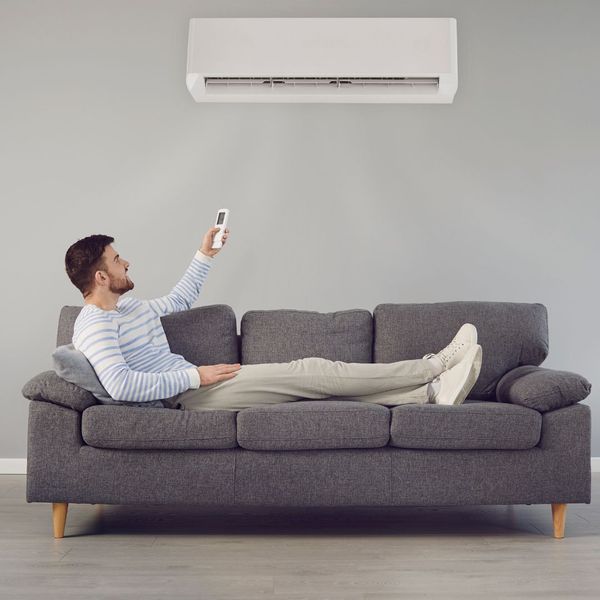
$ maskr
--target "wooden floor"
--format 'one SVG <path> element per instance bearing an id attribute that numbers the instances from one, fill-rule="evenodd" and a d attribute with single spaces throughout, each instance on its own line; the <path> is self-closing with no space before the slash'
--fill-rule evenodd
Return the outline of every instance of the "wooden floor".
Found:
<path id="1" fill-rule="evenodd" d="M 3 600 L 109 598 L 144 600 L 155 599 L 303 599 L 384 600 L 432 598 L 454 599 L 559 598 L 600 598 L 600 502 L 568 505 L 564 540 L 553 539 L 550 505 L 486 506 L 448 508 L 338 509 L 321 513 L 305 510 L 201 510 L 193 507 L 84 505 L 70 504 L 64 538 L 55 540 L 52 533 L 51 505 L 25 502 L 25 476 L 0 475 L 0 596 Z M 593 476 L 593 498 L 600 492 L 600 473 Z"/>

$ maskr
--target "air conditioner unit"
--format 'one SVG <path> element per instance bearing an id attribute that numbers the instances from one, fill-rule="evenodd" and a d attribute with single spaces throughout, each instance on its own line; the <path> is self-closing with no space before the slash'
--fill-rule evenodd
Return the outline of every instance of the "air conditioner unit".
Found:
<path id="1" fill-rule="evenodd" d="M 457 49 L 456 18 L 194 18 L 190 20 L 187 65 L 187 86 L 196 102 L 342 102 L 365 103 L 452 103 L 457 87 Z"/>

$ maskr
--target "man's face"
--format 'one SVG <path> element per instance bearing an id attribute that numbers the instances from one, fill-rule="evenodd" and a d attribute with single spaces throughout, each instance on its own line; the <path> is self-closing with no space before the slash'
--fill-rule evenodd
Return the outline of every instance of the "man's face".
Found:
<path id="1" fill-rule="evenodd" d="M 119 255 L 111 245 L 105 248 L 103 255 L 109 279 L 109 289 L 112 293 L 123 294 L 134 288 L 134 284 L 128 276 L 127 271 L 129 267 L 129 262 L 121 257 Z"/>

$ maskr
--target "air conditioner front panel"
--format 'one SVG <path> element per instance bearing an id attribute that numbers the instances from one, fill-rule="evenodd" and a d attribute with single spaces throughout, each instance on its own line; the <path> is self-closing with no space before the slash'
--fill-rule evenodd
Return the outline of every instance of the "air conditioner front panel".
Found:
<path id="1" fill-rule="evenodd" d="M 423 86 L 419 89 L 429 102 L 435 94 L 439 102 L 447 101 L 448 91 L 454 96 L 456 75 L 456 19 L 438 18 L 205 18 L 191 20 L 188 50 L 188 86 L 196 101 L 217 101 L 220 93 L 225 101 L 271 101 L 279 95 L 285 102 L 298 95 L 298 101 L 353 101 L 367 101 L 370 96 L 386 96 L 401 101 L 417 101 L 419 95 L 409 86 L 393 90 L 363 86 L 360 91 L 354 85 L 354 92 L 320 86 L 309 93 L 302 84 L 293 88 L 285 84 L 276 90 L 255 86 L 230 83 L 237 79 L 317 79 L 321 78 L 374 79 L 439 79 L 435 93 Z M 219 82 L 229 81 L 228 86 Z"/>

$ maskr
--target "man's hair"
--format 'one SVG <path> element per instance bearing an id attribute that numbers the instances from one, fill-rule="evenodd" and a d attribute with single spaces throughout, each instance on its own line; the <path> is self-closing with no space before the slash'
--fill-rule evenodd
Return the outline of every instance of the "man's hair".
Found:
<path id="1" fill-rule="evenodd" d="M 95 272 L 98 270 L 108 270 L 103 257 L 104 249 L 114 241 L 113 237 L 100 234 L 95 234 L 79 240 L 70 246 L 67 251 L 65 257 L 65 267 L 67 275 L 73 284 L 80 290 L 84 297 L 88 296 L 93 291 L 95 283 Z"/>

